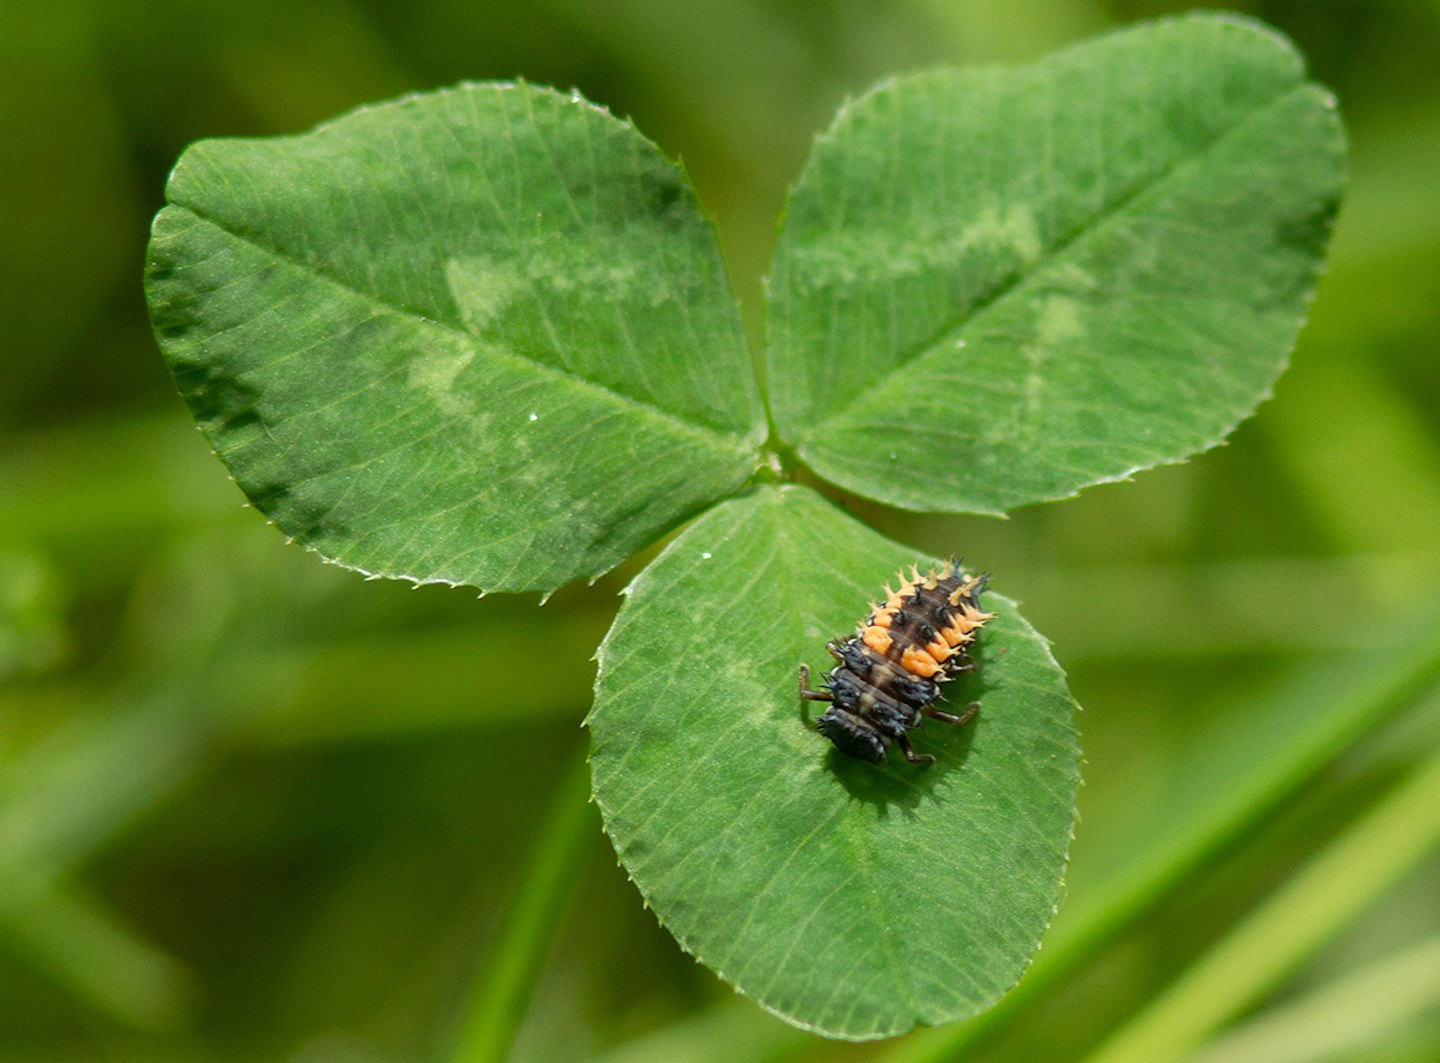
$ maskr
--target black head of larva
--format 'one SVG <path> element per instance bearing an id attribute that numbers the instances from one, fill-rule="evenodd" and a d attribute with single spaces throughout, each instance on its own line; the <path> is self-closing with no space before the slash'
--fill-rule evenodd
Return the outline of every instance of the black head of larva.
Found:
<path id="1" fill-rule="evenodd" d="M 994 617 L 980 608 L 979 599 L 989 578 L 967 576 L 953 559 L 941 570 L 922 576 L 917 569 L 894 590 L 887 587 L 885 603 L 874 606 L 853 637 L 828 643 L 827 650 L 837 662 L 818 691 L 808 690 L 808 667 L 800 666 L 800 698 L 831 703 L 816 723 L 817 729 L 847 755 L 874 763 L 881 762 L 891 741 L 897 743 L 911 763 L 930 763 L 935 757 L 913 752 L 906 734 L 928 716 L 959 727 L 971 719 L 980 706 L 972 701 L 958 716 L 932 707 L 941 694 L 939 684 L 974 670 L 975 665 L 969 651 L 985 622 Z"/>
<path id="2" fill-rule="evenodd" d="M 883 761 L 886 751 L 886 739 L 872 726 L 859 716 L 832 706 L 816 722 L 817 730 L 833 742 L 840 751 L 852 757 L 875 763 Z"/>

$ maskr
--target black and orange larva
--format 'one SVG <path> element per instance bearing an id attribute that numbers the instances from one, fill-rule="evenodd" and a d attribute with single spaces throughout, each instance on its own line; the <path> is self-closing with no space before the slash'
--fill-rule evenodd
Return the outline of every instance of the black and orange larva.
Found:
<path id="1" fill-rule="evenodd" d="M 996 615 L 982 611 L 978 600 L 989 578 L 967 576 L 952 558 L 941 575 L 933 570 L 923 577 L 917 568 L 892 591 L 887 584 L 884 604 L 872 604 L 870 614 L 853 637 L 831 641 L 826 648 L 838 664 L 823 682 L 821 691 L 808 690 L 809 667 L 800 665 L 800 698 L 831 703 L 815 724 L 844 754 L 874 763 L 881 762 L 891 741 L 897 742 L 910 763 L 931 763 L 934 756 L 914 753 L 906 734 L 928 716 L 958 727 L 970 721 L 980 706 L 972 701 L 958 716 L 931 707 L 940 695 L 939 684 L 974 670 L 976 664 L 968 652 L 982 626 Z"/>

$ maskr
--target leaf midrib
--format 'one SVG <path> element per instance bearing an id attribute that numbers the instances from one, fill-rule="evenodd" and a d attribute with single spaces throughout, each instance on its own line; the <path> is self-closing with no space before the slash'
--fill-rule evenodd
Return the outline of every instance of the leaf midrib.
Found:
<path id="1" fill-rule="evenodd" d="M 185 212 L 221 233 L 368 305 L 379 315 L 390 315 L 402 318 L 421 328 L 432 328 L 452 335 L 481 353 L 504 359 L 542 375 L 579 386 L 619 405 L 632 408 L 663 423 L 676 433 L 705 440 L 719 450 L 758 453 L 758 449 L 749 443 L 749 436 L 757 431 L 755 425 L 746 433 L 724 431 L 688 420 L 668 409 L 567 370 L 506 349 L 482 343 L 472 332 L 413 312 L 385 300 L 284 251 L 236 230 L 191 203 L 170 201 L 171 208 Z"/>
<path id="2" fill-rule="evenodd" d="M 931 338 L 917 343 L 891 368 L 861 388 L 852 389 L 850 400 L 842 405 L 827 403 L 830 415 L 814 420 L 809 430 L 797 433 L 796 446 L 801 447 L 823 436 L 831 426 L 843 422 L 858 408 L 874 405 L 872 396 L 892 386 L 908 374 L 912 365 L 946 343 L 989 311 L 1025 289 L 1030 283 L 1060 262 L 1068 251 L 1090 236 L 1115 223 L 1131 205 L 1162 186 L 1173 177 L 1192 168 L 1215 151 L 1218 147 L 1297 93 L 1307 90 L 1312 84 L 1302 79 L 1260 104 L 1197 150 L 1169 164 L 1150 179 L 1117 199 L 1079 225 L 1032 265 L 1018 271 L 935 332 Z"/>

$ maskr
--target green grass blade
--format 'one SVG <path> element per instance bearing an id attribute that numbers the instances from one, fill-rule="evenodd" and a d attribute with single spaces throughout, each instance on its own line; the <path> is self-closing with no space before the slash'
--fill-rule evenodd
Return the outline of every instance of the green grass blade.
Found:
<path id="1" fill-rule="evenodd" d="M 532 846 L 533 858 L 523 877 L 497 943 L 471 993 L 459 1039 L 451 1056 L 452 1063 L 500 1063 L 509 1058 L 511 1043 L 525 1011 L 558 922 L 573 887 L 579 865 L 595 838 L 595 819 L 589 803 L 590 790 L 588 762 L 578 757 L 553 796 L 551 809 Z"/>
<path id="2" fill-rule="evenodd" d="M 99 1013 L 139 1031 L 171 1034 L 190 1026 L 194 983 L 185 965 L 137 933 L 103 903 L 33 868 L 38 878 L 18 901 L 8 902 L 0 913 L 0 931 L 18 950 Z"/>
<path id="3" fill-rule="evenodd" d="M 1181 1057 L 1279 982 L 1440 844 L 1440 754 L 1438 750 L 1360 820 L 1290 879 L 1263 904 L 1185 972 L 1166 992 L 1116 1033 L 1090 1057 L 1091 1063 L 1141 1063 Z"/>
<path id="4" fill-rule="evenodd" d="M 1326 1060 L 1352 1059 L 1403 1029 L 1411 1021 L 1440 1006 L 1440 936 L 1433 936 L 1266 1012 L 1208 1043 L 1189 1063 L 1249 1063 L 1258 1059 L 1271 1063 L 1321 1063 Z"/>

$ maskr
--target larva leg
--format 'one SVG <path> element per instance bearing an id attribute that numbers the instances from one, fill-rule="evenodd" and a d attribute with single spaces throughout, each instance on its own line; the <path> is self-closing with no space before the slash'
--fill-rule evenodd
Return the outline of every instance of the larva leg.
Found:
<path id="1" fill-rule="evenodd" d="M 830 691 L 815 691 L 808 689 L 809 679 L 809 670 L 807 665 L 801 664 L 799 668 L 799 695 L 802 700 L 833 702 L 834 697 Z"/>
<path id="2" fill-rule="evenodd" d="M 962 726 L 971 720 L 976 714 L 980 706 L 979 702 L 971 702 L 960 714 L 956 715 L 937 709 L 928 706 L 919 710 L 925 715 L 930 717 L 955 726 Z"/>
<path id="3" fill-rule="evenodd" d="M 932 755 L 915 753 L 906 735 L 902 734 L 897 736 L 896 740 L 903 752 L 908 762 L 915 764 L 932 764 L 936 758 Z"/>

